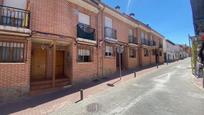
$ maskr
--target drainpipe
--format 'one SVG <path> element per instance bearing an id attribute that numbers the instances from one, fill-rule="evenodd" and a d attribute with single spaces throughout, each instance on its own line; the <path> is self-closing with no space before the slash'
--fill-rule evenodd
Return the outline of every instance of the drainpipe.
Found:
<path id="1" fill-rule="evenodd" d="M 99 50 L 99 25 L 98 27 L 99 19 L 98 21 L 99 17 L 98 19 L 100 13 L 100 9 L 99 8 L 99 13 L 97 14 L 96 19 L 97 20 L 96 23 L 97 21 L 96 26 L 97 30 L 96 35 L 97 33 L 96 37 L 97 35 L 97 78 L 99 77 L 99 65 L 100 63 L 98 61 L 99 61 L 98 57 L 99 59 L 99 52 L 98 54 Z"/>
<path id="2" fill-rule="evenodd" d="M 99 61 L 100 61 L 99 57 L 100 58 L 99 54 L 100 48 L 100 43 L 99 36 L 100 38 L 99 34 L 99 30 L 100 30 L 99 26 L 100 20 L 99 22 L 99 17 L 101 14 L 101 23 L 102 23 L 101 27 L 103 28 L 103 12 L 105 8 L 104 5 L 102 10 L 99 5 L 99 9 L 98 7 L 99 11 L 99 13 L 98 13 L 96 18 L 97 20 L 97 25 L 96 23 L 97 28 L 96 26 L 97 30 L 97 77 L 99 77 L 100 65 L 99 67 L 100 63 Z M 101 64 L 102 68 L 102 77 L 103 75 L 103 57 L 102 60 L 101 59 L 102 62 L 102 66 Z M 102 38 L 104 37 L 103 30 L 104 29 L 101 30 Z M 102 58 L 103 56 L 103 44 L 102 46 Z"/>
<path id="3" fill-rule="evenodd" d="M 101 59 L 102 57 L 101 61 L 102 65 L 101 64 L 102 68 L 102 72 L 101 70 L 102 77 L 104 77 L 104 18 L 103 18 L 105 7 L 103 6 L 101 10 L 101 21 L 102 25 L 101 26 L 102 30 L 101 28 L 102 39 L 103 43 L 101 47 L 102 47 L 101 54 L 102 52 Z"/>

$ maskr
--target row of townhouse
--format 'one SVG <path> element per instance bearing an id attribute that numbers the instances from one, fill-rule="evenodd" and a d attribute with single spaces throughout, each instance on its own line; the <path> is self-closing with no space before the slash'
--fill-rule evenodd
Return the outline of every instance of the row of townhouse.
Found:
<path id="1" fill-rule="evenodd" d="M 182 45 L 173 43 L 173 42 L 167 39 L 165 39 L 163 40 L 163 44 L 164 60 L 166 62 L 170 62 L 186 58 L 190 56 L 191 54 L 190 49 L 191 48 L 186 45 Z"/>
<path id="2" fill-rule="evenodd" d="M 161 64 L 164 62 L 163 51 L 163 36 L 148 26 L 128 15 L 120 13 L 119 11 L 111 8 L 100 2 L 92 0 L 0 0 L 0 82 L 0 98 L 9 96 L 16 97 L 26 94 L 33 90 L 44 89 L 52 87 L 57 87 L 84 82 L 86 80 L 90 80 L 116 73 L 119 67 L 119 62 L 121 61 L 123 70 L 159 63 Z M 123 46 L 125 51 L 122 54 L 117 54 L 116 47 Z M 119 61 L 119 55 L 122 57 Z"/>

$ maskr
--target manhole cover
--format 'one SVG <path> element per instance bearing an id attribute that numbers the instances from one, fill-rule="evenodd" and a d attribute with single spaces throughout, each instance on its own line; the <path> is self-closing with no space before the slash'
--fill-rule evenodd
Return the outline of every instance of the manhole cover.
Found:
<path id="1" fill-rule="evenodd" d="M 97 103 L 91 103 L 93 104 L 89 104 L 87 107 L 87 111 L 92 113 L 95 112 L 99 112 L 101 108 L 101 105 Z"/>

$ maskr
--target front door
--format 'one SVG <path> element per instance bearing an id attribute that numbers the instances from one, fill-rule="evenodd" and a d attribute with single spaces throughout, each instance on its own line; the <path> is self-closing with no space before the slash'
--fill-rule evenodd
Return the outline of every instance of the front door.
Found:
<path id="1" fill-rule="evenodd" d="M 56 54 L 56 78 L 60 78 L 65 77 L 64 74 L 64 51 L 57 51 Z"/>
<path id="2" fill-rule="evenodd" d="M 40 48 L 36 49 L 33 49 L 32 53 L 31 70 L 31 78 L 32 80 L 36 80 L 45 79 L 46 77 L 46 60 L 47 54 L 46 50 L 44 50 Z"/>
<path id="3" fill-rule="evenodd" d="M 117 69 L 120 69 L 120 62 L 121 64 L 121 69 L 124 69 L 123 60 L 123 53 L 119 54 L 120 53 L 115 53 L 117 54 L 116 59 L 116 65 Z M 119 58 L 119 56 L 120 56 L 120 57 Z"/>
<path id="4" fill-rule="evenodd" d="M 156 64 L 160 63 L 159 62 L 159 54 L 158 50 L 154 50 L 156 51 L 155 58 Z"/>

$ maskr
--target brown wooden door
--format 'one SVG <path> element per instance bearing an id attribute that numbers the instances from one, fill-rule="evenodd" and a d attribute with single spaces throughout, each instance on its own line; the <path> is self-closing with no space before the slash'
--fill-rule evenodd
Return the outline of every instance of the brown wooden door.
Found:
<path id="1" fill-rule="evenodd" d="M 43 50 L 39 48 L 40 49 L 34 49 L 32 52 L 32 57 L 31 61 L 32 59 L 31 66 L 31 75 L 32 77 L 30 78 L 36 80 L 41 79 L 45 79 L 46 77 L 46 59 L 47 55 L 46 50 Z"/>
<path id="2" fill-rule="evenodd" d="M 64 51 L 57 51 L 56 54 L 56 77 L 59 78 L 64 77 Z"/>

